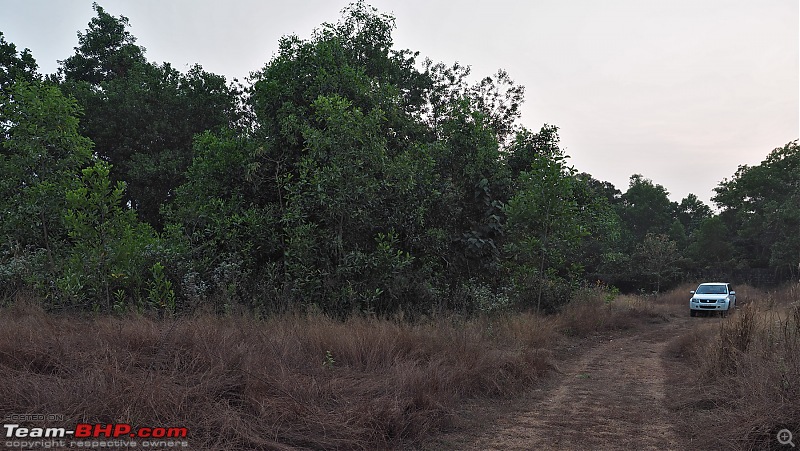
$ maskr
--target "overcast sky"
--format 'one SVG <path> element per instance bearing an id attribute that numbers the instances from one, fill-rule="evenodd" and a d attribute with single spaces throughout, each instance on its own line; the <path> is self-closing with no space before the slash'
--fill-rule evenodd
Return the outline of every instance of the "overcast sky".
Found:
<path id="1" fill-rule="evenodd" d="M 612 183 L 625 192 L 631 174 L 639 173 L 665 187 L 676 202 L 691 192 L 710 204 L 713 189 L 723 178 L 732 176 L 740 164 L 758 165 L 770 151 L 800 137 L 800 43 L 798 0 L 495 0 L 489 1 L 375 0 L 366 2 L 396 17 L 395 48 L 419 51 L 422 59 L 471 65 L 475 76 L 491 75 L 502 68 L 527 89 L 522 124 L 537 131 L 544 123 L 559 126 L 562 144 L 576 169 Z M 182 71 L 199 62 L 206 70 L 243 80 L 270 60 L 282 35 L 295 34 L 306 39 L 321 22 L 335 22 L 349 0 L 226 0 L 98 0 L 110 15 L 129 17 L 132 32 L 152 62 L 169 62 Z M 71 55 L 77 43 L 77 31 L 84 31 L 94 14 L 91 0 L 0 0 L 0 31 L 20 48 L 30 48 L 43 74 L 55 72 L 59 60 Z"/>

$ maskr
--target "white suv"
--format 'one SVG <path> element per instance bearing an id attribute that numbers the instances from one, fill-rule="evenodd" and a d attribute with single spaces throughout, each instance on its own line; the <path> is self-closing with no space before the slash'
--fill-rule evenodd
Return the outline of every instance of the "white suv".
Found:
<path id="1" fill-rule="evenodd" d="M 699 311 L 721 312 L 719 314 L 723 317 L 732 312 L 736 305 L 736 300 L 735 293 L 729 283 L 701 283 L 695 291 L 691 291 L 692 297 L 689 304 L 690 308 L 690 316 L 695 317 Z"/>

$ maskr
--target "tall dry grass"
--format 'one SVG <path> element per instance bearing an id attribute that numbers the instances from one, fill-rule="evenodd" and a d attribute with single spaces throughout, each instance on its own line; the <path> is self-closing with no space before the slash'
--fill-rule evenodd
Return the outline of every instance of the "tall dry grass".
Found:
<path id="1" fill-rule="evenodd" d="M 734 315 L 711 326 L 692 330 L 689 335 L 676 339 L 672 346 L 672 351 L 682 349 L 689 362 L 681 377 L 674 380 L 676 384 L 685 384 L 681 411 L 685 420 L 684 429 L 693 437 L 700 448 L 761 450 L 766 449 L 786 449 L 777 441 L 777 433 L 784 428 L 800 435 L 800 285 L 795 284 L 773 292 L 763 292 L 750 288 L 740 291 L 748 300 Z"/>
<path id="2" fill-rule="evenodd" d="M 664 303 L 659 297 L 634 295 L 612 295 L 606 291 L 593 289 L 580 291 L 576 297 L 563 308 L 557 319 L 561 329 L 566 335 L 578 337 L 585 337 L 590 334 L 634 329 L 644 324 L 660 323 L 667 322 L 676 315 L 674 306 Z"/>
<path id="3" fill-rule="evenodd" d="M 412 443 L 448 425 L 456 408 L 465 398 L 508 396 L 532 386 L 551 369 L 550 347 L 557 336 L 551 321 L 531 314 L 502 319 L 477 319 L 443 318 L 412 325 L 395 321 L 354 317 L 343 322 L 320 316 L 289 316 L 263 320 L 203 316 L 178 320 L 159 320 L 143 317 L 55 317 L 29 304 L 0 310 L 0 418 L 11 413 L 64 414 L 64 427 L 80 422 L 123 422 L 138 426 L 188 426 L 191 449 L 384 449 Z"/>
<path id="4" fill-rule="evenodd" d="M 413 322 L 353 316 L 344 322 L 315 314 L 282 316 L 260 320 L 246 316 L 222 317 L 203 315 L 179 319 L 158 319 L 142 316 L 57 316 L 45 313 L 31 301 L 0 310 L 0 418 L 11 413 L 63 414 L 64 424 L 33 425 L 50 427 L 69 426 L 79 422 L 126 423 L 142 427 L 188 427 L 191 449 L 380 449 L 408 447 L 450 426 L 465 400 L 515 396 L 534 386 L 554 368 L 556 350 L 563 344 L 596 333 L 625 330 L 663 318 L 655 303 L 638 297 L 610 296 L 608 292 L 585 290 L 558 315 L 542 316 L 530 313 L 511 313 L 475 318 L 445 316 Z"/>

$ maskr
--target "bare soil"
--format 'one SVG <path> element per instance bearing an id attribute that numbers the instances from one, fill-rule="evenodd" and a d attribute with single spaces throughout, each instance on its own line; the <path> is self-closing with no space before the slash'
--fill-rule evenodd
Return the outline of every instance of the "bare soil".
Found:
<path id="1" fill-rule="evenodd" d="M 467 406 L 470 418 L 460 425 L 460 431 L 440 436 L 431 449 L 512 450 L 572 450 L 601 449 L 673 450 L 690 448 L 677 433 L 677 412 L 668 408 L 666 398 L 671 360 L 665 351 L 669 342 L 693 326 L 690 318 L 672 318 L 669 322 L 648 325 L 631 332 L 593 337 L 582 341 L 579 347 L 561 361 L 558 373 L 547 386 L 530 392 L 524 399 L 511 400 L 502 405 L 488 406 L 480 413 L 480 406 Z"/>

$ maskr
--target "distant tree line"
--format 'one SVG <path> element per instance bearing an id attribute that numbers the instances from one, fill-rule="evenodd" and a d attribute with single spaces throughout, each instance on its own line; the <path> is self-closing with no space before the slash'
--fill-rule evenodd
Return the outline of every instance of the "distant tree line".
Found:
<path id="1" fill-rule="evenodd" d="M 114 17 L 95 3 L 95 16 L 55 75 L 40 75 L 34 58 L 0 36 L 0 297 L 11 300 L 20 292 L 33 292 L 49 309 L 110 311 L 154 309 L 172 313 L 202 308 L 223 312 L 241 308 L 264 314 L 311 307 L 341 317 L 357 311 L 381 314 L 455 309 L 470 312 L 512 308 L 557 310 L 577 287 L 599 281 L 629 290 L 661 290 L 701 270 L 767 268 L 780 278 L 797 277 L 800 254 L 800 153 L 797 140 L 771 152 L 759 166 L 743 166 L 715 189 L 719 215 L 693 195 L 671 203 L 665 188 L 635 174 L 624 192 L 570 166 L 559 142 L 557 126 L 528 130 L 518 123 L 524 91 L 503 71 L 472 83 L 468 66 L 418 61 L 418 53 L 393 48 L 394 19 L 360 2 L 346 7 L 339 22 L 318 27 L 310 38 L 282 37 L 277 54 L 244 85 L 194 66 L 184 73 L 170 66 L 147 61 L 124 16 Z"/>

